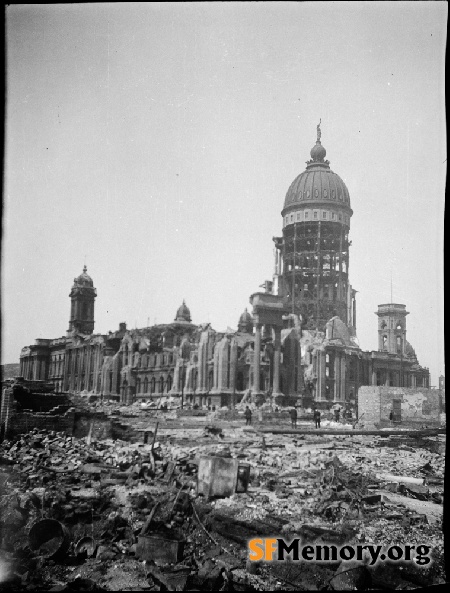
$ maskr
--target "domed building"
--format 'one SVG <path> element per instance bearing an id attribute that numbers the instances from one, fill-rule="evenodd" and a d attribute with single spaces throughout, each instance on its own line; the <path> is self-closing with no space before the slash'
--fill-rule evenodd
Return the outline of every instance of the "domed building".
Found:
<path id="1" fill-rule="evenodd" d="M 355 323 L 355 294 L 349 282 L 349 241 L 350 219 L 353 213 L 350 204 L 349 192 L 343 180 L 330 169 L 329 161 L 325 159 L 326 151 L 321 142 L 320 124 L 317 128 L 317 138 L 315 146 L 311 150 L 311 160 L 307 161 L 305 170 L 294 179 L 287 192 L 282 212 L 283 220 L 283 237 L 275 239 L 276 246 L 279 251 L 275 273 L 277 277 L 275 283 L 285 295 L 292 307 L 293 313 L 301 315 L 304 328 L 324 331 L 327 321 L 334 316 L 338 316 L 344 322 L 354 329 Z"/>
<path id="2" fill-rule="evenodd" d="M 149 400 L 161 402 L 163 398 L 175 398 L 177 402 L 207 406 L 233 405 L 248 395 L 260 402 L 270 394 L 276 403 L 328 409 L 334 404 L 354 405 L 361 386 L 381 388 L 428 388 L 429 370 L 419 365 L 415 351 L 406 338 L 406 308 L 404 304 L 390 303 L 378 306 L 378 350 L 362 351 L 356 336 L 356 291 L 351 287 L 349 275 L 350 222 L 353 214 L 349 190 L 341 177 L 331 170 L 322 141 L 319 123 L 316 140 L 305 168 L 288 187 L 282 210 L 282 236 L 275 237 L 275 266 L 272 280 L 264 283 L 265 291 L 251 294 L 252 311 L 245 309 L 238 319 L 237 330 L 214 331 L 209 323 L 193 324 L 190 310 L 184 300 L 177 310 L 173 322 L 128 330 L 123 322 L 118 330 L 107 334 L 94 334 L 94 305 L 97 292 L 85 266 L 72 285 L 69 329 L 65 336 L 55 339 L 38 339 L 34 345 L 23 348 L 21 355 L 21 375 L 26 378 L 52 381 L 57 391 L 95 394 L 118 399 L 124 403 Z"/>

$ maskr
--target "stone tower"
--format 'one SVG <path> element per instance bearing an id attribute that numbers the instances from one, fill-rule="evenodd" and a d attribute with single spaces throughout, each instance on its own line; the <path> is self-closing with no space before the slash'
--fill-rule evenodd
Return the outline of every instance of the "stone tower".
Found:
<path id="1" fill-rule="evenodd" d="M 70 295 L 71 301 L 71 311 L 68 332 L 76 332 L 84 334 L 92 334 L 94 329 L 94 302 L 97 295 L 96 290 L 93 285 L 93 280 L 87 273 L 87 269 L 85 265 L 82 274 L 74 279 L 74 283 L 72 287 Z"/>
<path id="2" fill-rule="evenodd" d="M 292 183 L 287 192 L 283 210 L 283 238 L 275 238 L 275 272 L 274 281 L 278 294 L 285 294 L 290 304 L 291 312 L 302 315 L 305 328 L 324 330 L 328 320 L 337 315 L 348 327 L 353 335 L 356 329 L 356 313 L 355 292 L 349 283 L 349 240 L 350 218 L 353 213 L 348 190 L 341 178 L 330 169 L 329 161 L 325 159 L 326 151 L 321 142 L 320 123 L 317 127 L 317 142 L 310 152 L 311 160 L 307 161 L 305 170 Z"/>
<path id="3" fill-rule="evenodd" d="M 406 316 L 410 313 L 406 311 L 406 306 L 402 304 L 389 303 L 391 304 L 380 304 L 376 313 L 379 319 L 378 323 L 379 345 L 378 350 L 384 352 L 405 356 L 407 344 L 406 339 Z"/>

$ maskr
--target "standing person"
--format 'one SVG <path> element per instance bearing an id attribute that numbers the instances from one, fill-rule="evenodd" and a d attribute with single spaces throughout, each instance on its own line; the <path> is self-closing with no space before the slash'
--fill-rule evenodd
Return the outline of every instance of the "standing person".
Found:
<path id="1" fill-rule="evenodd" d="M 259 407 L 258 410 L 258 420 L 261 424 L 263 420 L 263 412 L 261 407 Z"/>
<path id="2" fill-rule="evenodd" d="M 321 416 L 320 411 L 316 409 L 314 409 L 314 413 L 315 429 L 320 428 L 320 424 Z"/>
<path id="3" fill-rule="evenodd" d="M 334 410 L 335 416 L 335 421 L 338 422 L 339 422 L 340 418 L 340 407 L 338 406 L 336 406 Z"/>
<path id="4" fill-rule="evenodd" d="M 391 425 L 393 424 L 393 413 L 391 409 L 389 416 L 389 420 Z"/>
<path id="5" fill-rule="evenodd" d="M 297 426 L 297 411 L 295 407 L 290 410 L 291 423 L 293 428 L 296 428 Z"/>
<path id="6" fill-rule="evenodd" d="M 249 407 L 247 405 L 246 408 L 244 412 L 244 415 L 246 419 L 246 425 L 251 425 L 252 413 Z"/>

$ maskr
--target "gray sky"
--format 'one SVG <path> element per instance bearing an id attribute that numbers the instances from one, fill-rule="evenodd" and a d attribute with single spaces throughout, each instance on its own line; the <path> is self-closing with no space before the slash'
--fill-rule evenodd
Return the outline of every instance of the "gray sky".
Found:
<path id="1" fill-rule="evenodd" d="M 63 336 L 68 328 L 70 287 L 85 263 L 97 289 L 95 332 L 106 333 L 125 320 L 129 327 L 171 322 L 184 297 L 196 324 L 209 321 L 216 330 L 235 326 L 251 295 L 273 272 L 273 236 L 281 236 L 283 201 L 290 183 L 304 168 L 316 138 L 316 125 L 322 117 L 322 141 L 332 168 L 348 185 L 354 214 L 351 221 L 350 280 L 357 292 L 357 332 L 362 349 L 377 349 L 377 305 L 391 301 L 391 272 L 394 301 L 408 306 L 407 335 L 422 365 L 430 367 L 433 385 L 444 370 L 443 313 L 443 228 L 446 158 L 444 79 L 447 2 L 290 2 L 212 3 L 10 5 L 7 9 L 7 102 L 2 284 L 2 363 L 18 362 L 21 348 L 37 339 Z"/>

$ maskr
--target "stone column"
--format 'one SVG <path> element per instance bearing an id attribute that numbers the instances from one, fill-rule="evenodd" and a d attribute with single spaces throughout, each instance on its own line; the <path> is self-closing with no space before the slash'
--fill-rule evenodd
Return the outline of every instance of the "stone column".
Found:
<path id="1" fill-rule="evenodd" d="M 84 379 L 84 388 L 87 392 L 89 389 L 90 370 L 91 362 L 91 350 L 88 346 L 85 350 L 85 358 Z"/>
<path id="2" fill-rule="evenodd" d="M 274 396 L 281 395 L 280 390 L 280 369 L 281 347 L 281 328 L 274 326 L 275 340 L 274 340 L 273 369 L 273 378 L 272 395 Z"/>
<path id="3" fill-rule="evenodd" d="M 260 361 L 261 339 L 261 324 L 257 322 L 255 325 L 255 330 L 254 353 L 254 376 L 253 395 L 257 395 L 260 394 Z"/>
<path id="4" fill-rule="evenodd" d="M 322 362 L 321 352 L 319 349 L 316 354 L 316 389 L 315 400 L 319 402 L 322 398 L 322 378 L 321 374 Z"/>
<path id="5" fill-rule="evenodd" d="M 345 400 L 346 394 L 346 358 L 344 353 L 341 357 L 341 381 L 340 398 L 341 400 Z"/>
<path id="6" fill-rule="evenodd" d="M 218 366 L 219 362 L 218 349 L 218 343 L 215 344 L 214 352 L 214 356 L 213 377 L 213 390 L 216 390 L 218 385 Z"/>
<path id="7" fill-rule="evenodd" d="M 339 352 L 335 352 L 334 369 L 334 377 L 335 381 L 334 388 L 335 386 L 334 395 L 334 399 L 335 401 L 340 399 L 341 372 L 340 358 L 340 354 Z"/>
<path id="8" fill-rule="evenodd" d="M 326 400 L 326 387 L 327 383 L 326 370 L 326 354 L 324 351 L 320 351 L 320 400 Z"/>
<path id="9" fill-rule="evenodd" d="M 76 348 L 75 348 L 73 349 L 72 350 L 71 362 L 70 369 L 71 376 L 70 383 L 70 388 L 69 386 L 70 391 L 74 391 L 76 390 L 75 385 L 75 378 L 76 380 L 75 373 L 76 352 Z"/>
<path id="10" fill-rule="evenodd" d="M 63 390 L 65 391 L 69 389 L 68 378 L 69 368 L 69 364 L 70 350 L 66 350 L 65 353 L 64 360 L 63 381 Z"/>

